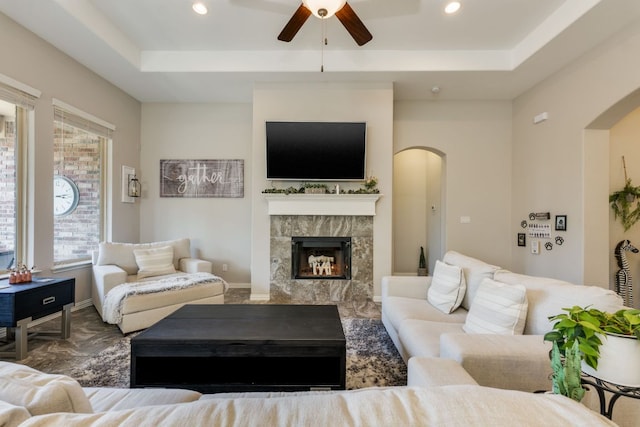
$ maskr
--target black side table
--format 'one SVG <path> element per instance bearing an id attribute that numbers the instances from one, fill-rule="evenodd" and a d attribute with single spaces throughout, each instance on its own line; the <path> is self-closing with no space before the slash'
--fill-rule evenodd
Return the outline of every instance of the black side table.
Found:
<path id="1" fill-rule="evenodd" d="M 600 413 L 610 419 L 612 419 L 614 405 L 620 397 L 628 397 L 638 399 L 640 399 L 640 387 L 624 386 L 608 382 L 598 378 L 582 373 L 581 383 L 587 385 L 594 387 L 599 397 L 600 409 Z M 605 392 L 613 394 L 607 406 Z"/>
<path id="2" fill-rule="evenodd" d="M 14 357 L 17 361 L 27 356 L 28 324 L 34 320 L 57 312 L 62 311 L 61 332 L 39 332 L 38 335 L 59 335 L 63 339 L 69 338 L 71 323 L 71 309 L 74 305 L 75 297 L 75 278 L 34 278 L 32 282 L 11 285 L 3 287 L 8 284 L 8 279 L 0 280 L 0 327 L 5 327 L 7 331 L 7 340 L 15 340 L 0 348 L 2 350 L 15 346 L 15 351 L 0 351 L 0 357 Z"/>

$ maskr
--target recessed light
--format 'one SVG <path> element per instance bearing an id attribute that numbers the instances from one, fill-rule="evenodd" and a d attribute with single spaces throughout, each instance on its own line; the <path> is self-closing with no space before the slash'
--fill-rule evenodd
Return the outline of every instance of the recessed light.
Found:
<path id="1" fill-rule="evenodd" d="M 205 4 L 201 2 L 195 2 L 192 7 L 195 12 L 201 15 L 203 15 L 207 14 L 208 10 Z"/>
<path id="2" fill-rule="evenodd" d="M 446 14 L 453 14 L 457 12 L 461 7 L 461 3 L 458 1 L 451 1 L 445 6 L 444 10 Z"/>

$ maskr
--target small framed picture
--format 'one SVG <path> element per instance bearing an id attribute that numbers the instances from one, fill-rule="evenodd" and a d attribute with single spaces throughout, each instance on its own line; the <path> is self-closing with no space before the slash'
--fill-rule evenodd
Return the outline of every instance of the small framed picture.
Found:
<path id="1" fill-rule="evenodd" d="M 565 215 L 556 215 L 555 218 L 555 230 L 560 231 L 566 231 L 567 229 L 567 216 Z"/>
<path id="2" fill-rule="evenodd" d="M 524 233 L 517 233 L 517 242 L 518 246 L 522 247 L 526 246 L 526 234 Z"/>

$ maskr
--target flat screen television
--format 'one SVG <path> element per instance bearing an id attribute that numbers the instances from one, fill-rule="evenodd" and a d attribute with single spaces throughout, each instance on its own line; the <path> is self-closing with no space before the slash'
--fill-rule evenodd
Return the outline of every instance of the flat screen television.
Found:
<path id="1" fill-rule="evenodd" d="M 366 122 L 300 122 L 266 121 L 266 159 L 267 179 L 272 180 L 331 181 L 364 180 L 366 171 Z"/>

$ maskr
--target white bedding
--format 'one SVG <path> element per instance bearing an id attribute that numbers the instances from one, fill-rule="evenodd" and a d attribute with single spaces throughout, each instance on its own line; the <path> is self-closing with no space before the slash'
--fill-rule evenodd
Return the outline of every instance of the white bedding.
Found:
<path id="1" fill-rule="evenodd" d="M 174 275 L 156 280 L 150 280 L 139 282 L 133 282 L 120 284 L 109 291 L 105 298 L 103 306 L 103 317 L 105 322 L 112 324 L 119 324 L 122 319 L 122 309 L 125 299 L 131 296 L 178 290 L 198 286 L 204 286 L 211 283 L 223 283 L 225 292 L 229 285 L 220 277 L 209 273 L 199 272 L 175 276 Z"/>

